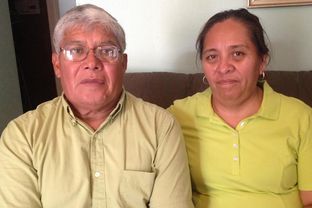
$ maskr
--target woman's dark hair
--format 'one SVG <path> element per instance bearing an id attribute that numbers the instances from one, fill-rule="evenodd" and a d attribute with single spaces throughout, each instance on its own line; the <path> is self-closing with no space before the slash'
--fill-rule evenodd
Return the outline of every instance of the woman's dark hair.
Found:
<path id="1" fill-rule="evenodd" d="M 263 57 L 265 55 L 269 55 L 269 50 L 266 44 L 265 40 L 264 35 L 266 35 L 264 30 L 260 22 L 258 17 L 253 14 L 251 14 L 248 10 L 241 8 L 243 9 L 232 10 L 228 10 L 221 12 L 218 13 L 211 17 L 206 23 L 200 33 L 197 39 L 196 44 L 197 55 L 201 60 L 203 51 L 205 37 L 206 35 L 213 26 L 217 23 L 219 23 L 229 19 L 234 19 L 244 24 L 247 28 L 250 34 L 251 41 L 252 41 L 256 48 L 259 55 L 259 56 Z"/>

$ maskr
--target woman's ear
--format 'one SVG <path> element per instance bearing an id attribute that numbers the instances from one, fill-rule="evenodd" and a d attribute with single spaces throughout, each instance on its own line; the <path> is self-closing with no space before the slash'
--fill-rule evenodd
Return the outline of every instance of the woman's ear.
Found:
<path id="1" fill-rule="evenodd" d="M 270 61 L 270 56 L 268 55 L 264 55 L 263 57 L 263 61 L 264 61 L 266 65 L 268 65 Z"/>
<path id="2" fill-rule="evenodd" d="M 270 59 L 269 55 L 264 55 L 262 58 L 259 69 L 259 73 L 261 74 L 262 73 L 266 70 L 266 68 L 269 63 Z"/>
<path id="3" fill-rule="evenodd" d="M 55 75 L 58 79 L 59 77 L 60 79 L 61 73 L 59 58 L 59 54 L 58 54 L 54 52 L 52 54 L 52 62 L 54 70 Z"/>

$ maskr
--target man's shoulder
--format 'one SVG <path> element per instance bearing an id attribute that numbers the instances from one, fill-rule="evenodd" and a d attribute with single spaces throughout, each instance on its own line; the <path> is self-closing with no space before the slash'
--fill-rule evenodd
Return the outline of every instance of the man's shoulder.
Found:
<path id="1" fill-rule="evenodd" d="M 19 135 L 20 138 L 25 137 L 29 138 L 32 136 L 29 136 L 35 133 L 35 132 L 39 132 L 51 127 L 51 120 L 53 120 L 52 116 L 57 116 L 59 111 L 59 110 L 56 109 L 61 105 L 61 100 L 59 97 L 52 100 L 43 103 L 37 106 L 37 108 L 33 110 L 28 111 L 14 119 L 9 122 L 3 132 L 3 136 L 4 134 L 10 137 L 13 135 Z"/>
<path id="2" fill-rule="evenodd" d="M 161 115 L 169 118 L 173 118 L 173 116 L 168 111 L 161 107 L 155 104 L 145 101 L 141 98 L 137 97 L 132 94 L 128 92 L 126 92 L 126 96 L 127 102 L 126 100 L 127 109 L 131 109 L 141 114 L 149 115 L 150 116 Z"/>
<path id="3" fill-rule="evenodd" d="M 152 138 L 156 139 L 160 143 L 166 140 L 168 132 L 178 138 L 181 134 L 181 130 L 179 125 L 177 121 L 173 115 L 168 111 L 161 107 L 151 103 L 147 102 L 142 99 L 135 96 L 127 92 L 126 97 L 126 102 L 124 108 L 123 116 L 120 118 L 127 118 L 126 121 L 131 122 L 131 126 L 138 129 L 138 131 L 149 132 L 149 136 L 147 138 L 151 139 Z"/>
<path id="4" fill-rule="evenodd" d="M 141 98 L 134 95 L 129 92 L 126 92 L 127 105 L 128 104 L 129 104 L 135 107 L 138 107 L 150 109 L 157 111 L 165 111 L 165 109 L 157 105 L 150 102 L 146 101 Z"/>
<path id="5" fill-rule="evenodd" d="M 55 114 L 57 108 L 61 106 L 61 97 L 57 97 L 53 99 L 42 103 L 37 106 L 36 109 L 28 111 L 23 114 L 12 120 L 12 122 L 23 123 L 25 122 L 28 123 L 34 120 L 40 119 L 48 116 L 49 115 Z"/>

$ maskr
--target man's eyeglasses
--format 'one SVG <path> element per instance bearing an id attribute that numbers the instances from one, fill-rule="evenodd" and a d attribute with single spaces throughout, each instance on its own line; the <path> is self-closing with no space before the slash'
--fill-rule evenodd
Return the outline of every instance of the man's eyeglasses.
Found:
<path id="1" fill-rule="evenodd" d="M 93 50 L 94 55 L 103 62 L 109 63 L 113 63 L 117 61 L 121 52 L 119 48 L 115 46 L 110 46 L 106 45 L 102 46 L 98 46 L 92 49 L 84 46 L 75 45 L 73 46 L 67 46 L 63 48 L 60 48 L 60 51 L 64 54 L 66 59 L 70 61 L 77 62 L 82 61 L 87 58 L 88 54 L 89 54 L 90 50 Z"/>

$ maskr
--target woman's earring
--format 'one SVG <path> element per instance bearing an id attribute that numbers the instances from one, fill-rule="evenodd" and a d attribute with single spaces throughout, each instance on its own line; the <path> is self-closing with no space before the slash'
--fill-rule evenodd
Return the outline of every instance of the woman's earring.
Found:
<path id="1" fill-rule="evenodd" d="M 261 84 L 265 82 L 266 78 L 266 75 L 264 71 L 262 71 L 259 76 L 258 79 L 258 83 L 262 83 Z"/>
<path id="2" fill-rule="evenodd" d="M 208 82 L 206 76 L 205 78 L 205 74 L 202 79 L 202 82 L 206 85 L 208 85 Z"/>

